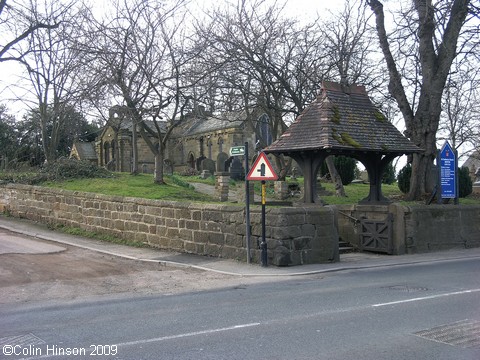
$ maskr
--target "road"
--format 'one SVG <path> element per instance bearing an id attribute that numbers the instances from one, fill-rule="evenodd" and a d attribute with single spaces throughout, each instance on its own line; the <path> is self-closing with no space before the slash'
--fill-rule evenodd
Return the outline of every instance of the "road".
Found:
<path id="1" fill-rule="evenodd" d="M 225 288 L 171 295 L 94 299 L 68 303 L 52 303 L 6 304 L 0 305 L 1 322 L 0 335 L 2 346 L 1 359 L 91 359 L 92 350 L 102 359 L 351 359 L 359 360 L 364 359 L 480 359 L 480 259 L 464 259 L 426 264 L 348 271 L 332 274 L 302 276 L 288 280 L 254 284 L 229 286 Z M 6 356 L 5 351 L 22 351 L 21 356 Z M 71 355 L 54 356 L 62 351 Z"/>

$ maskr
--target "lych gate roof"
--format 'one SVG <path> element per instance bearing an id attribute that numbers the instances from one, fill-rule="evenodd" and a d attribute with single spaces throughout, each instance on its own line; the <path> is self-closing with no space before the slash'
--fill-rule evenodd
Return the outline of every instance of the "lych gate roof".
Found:
<path id="1" fill-rule="evenodd" d="M 337 152 L 366 151 L 380 152 L 384 154 L 393 153 L 405 154 L 419 151 L 419 148 L 402 135 L 373 104 L 363 86 L 357 86 L 343 87 L 339 84 L 324 81 L 321 93 L 315 102 L 308 106 L 283 135 L 264 151 L 271 153 L 289 153 L 298 151 L 319 150 L 337 150 Z"/>
<path id="2" fill-rule="evenodd" d="M 370 183 L 370 193 L 361 203 L 386 203 L 390 202 L 381 194 L 381 182 L 382 174 L 388 163 L 401 154 L 420 152 L 419 148 L 412 143 L 399 132 L 373 104 L 363 86 L 352 86 L 348 87 L 329 82 L 324 82 L 321 93 L 315 102 L 308 106 L 281 137 L 263 151 L 267 153 L 275 153 L 284 154 L 293 158 L 302 169 L 304 176 L 304 201 L 308 203 L 316 202 L 316 177 L 321 164 L 327 156 L 341 154 L 353 157 L 362 162 L 368 172 Z"/>

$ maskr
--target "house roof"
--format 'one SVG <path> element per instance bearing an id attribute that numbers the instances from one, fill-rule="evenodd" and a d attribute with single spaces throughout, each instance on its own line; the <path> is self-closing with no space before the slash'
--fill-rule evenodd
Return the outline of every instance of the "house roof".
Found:
<path id="1" fill-rule="evenodd" d="M 321 93 L 316 100 L 301 113 L 282 136 L 265 150 L 266 152 L 279 153 L 287 153 L 310 150 L 358 151 L 377 152 L 386 154 L 391 153 L 407 154 L 420 151 L 420 149 L 401 134 L 398 130 L 373 104 L 363 86 L 357 86 L 343 87 L 339 84 L 324 81 Z"/>
<path id="2" fill-rule="evenodd" d="M 96 154 L 94 142 L 81 142 L 77 140 L 76 140 L 73 145 L 73 146 L 76 150 L 80 160 L 92 160 L 97 159 L 97 154 Z"/>
<path id="3" fill-rule="evenodd" d="M 463 164 L 462 167 L 466 167 L 470 168 L 475 167 L 475 169 L 479 169 L 480 167 L 480 150 L 478 151 L 473 152 Z"/>

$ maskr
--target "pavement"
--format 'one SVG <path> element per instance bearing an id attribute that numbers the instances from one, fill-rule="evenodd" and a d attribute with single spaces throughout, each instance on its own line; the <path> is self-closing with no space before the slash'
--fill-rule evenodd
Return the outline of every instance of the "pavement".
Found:
<path id="1" fill-rule="evenodd" d="M 98 240 L 75 236 L 52 230 L 41 224 L 26 220 L 3 216 L 0 215 L 0 228 L 32 237 L 28 239 L 13 235 L 0 237 L 0 254 L 11 253 L 41 253 L 56 252 L 64 250 L 63 246 L 73 246 L 123 258 L 140 261 L 157 263 L 168 266 L 191 268 L 231 275 L 240 276 L 295 276 L 360 269 L 391 266 L 400 266 L 463 259 L 480 258 L 480 248 L 466 249 L 459 249 L 422 254 L 402 255 L 395 256 L 369 253 L 365 252 L 342 254 L 338 263 L 312 264 L 288 267 L 279 267 L 273 266 L 263 267 L 258 264 L 249 264 L 233 260 L 197 255 L 172 252 L 149 248 L 138 248 L 110 243 Z M 36 241 L 36 239 L 49 241 Z"/>

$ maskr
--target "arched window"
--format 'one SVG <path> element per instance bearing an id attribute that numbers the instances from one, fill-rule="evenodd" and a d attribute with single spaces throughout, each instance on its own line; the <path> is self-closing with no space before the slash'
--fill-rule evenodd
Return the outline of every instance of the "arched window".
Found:
<path id="1" fill-rule="evenodd" d="M 218 140 L 219 149 L 219 153 L 222 153 L 223 151 L 223 145 L 224 143 L 223 138 L 220 137 Z"/>
<path id="2" fill-rule="evenodd" d="M 109 143 L 104 143 L 103 148 L 104 146 L 104 165 L 107 165 L 110 160 L 110 148 Z"/>
<path id="3" fill-rule="evenodd" d="M 271 144 L 272 144 L 273 140 L 272 131 L 271 133 L 271 128 L 268 116 L 264 114 L 257 120 L 256 133 L 256 138 L 257 142 L 259 140 L 267 146 Z"/>
<path id="4" fill-rule="evenodd" d="M 190 168 L 195 169 L 195 158 L 193 153 L 190 153 L 188 157 L 188 164 Z"/>
<path id="5" fill-rule="evenodd" d="M 116 146 L 115 141 L 112 141 L 111 146 L 111 159 L 114 160 L 115 158 L 115 154 Z"/>
<path id="6" fill-rule="evenodd" d="M 210 138 L 209 138 L 207 142 L 208 159 L 212 159 L 212 142 Z"/>

